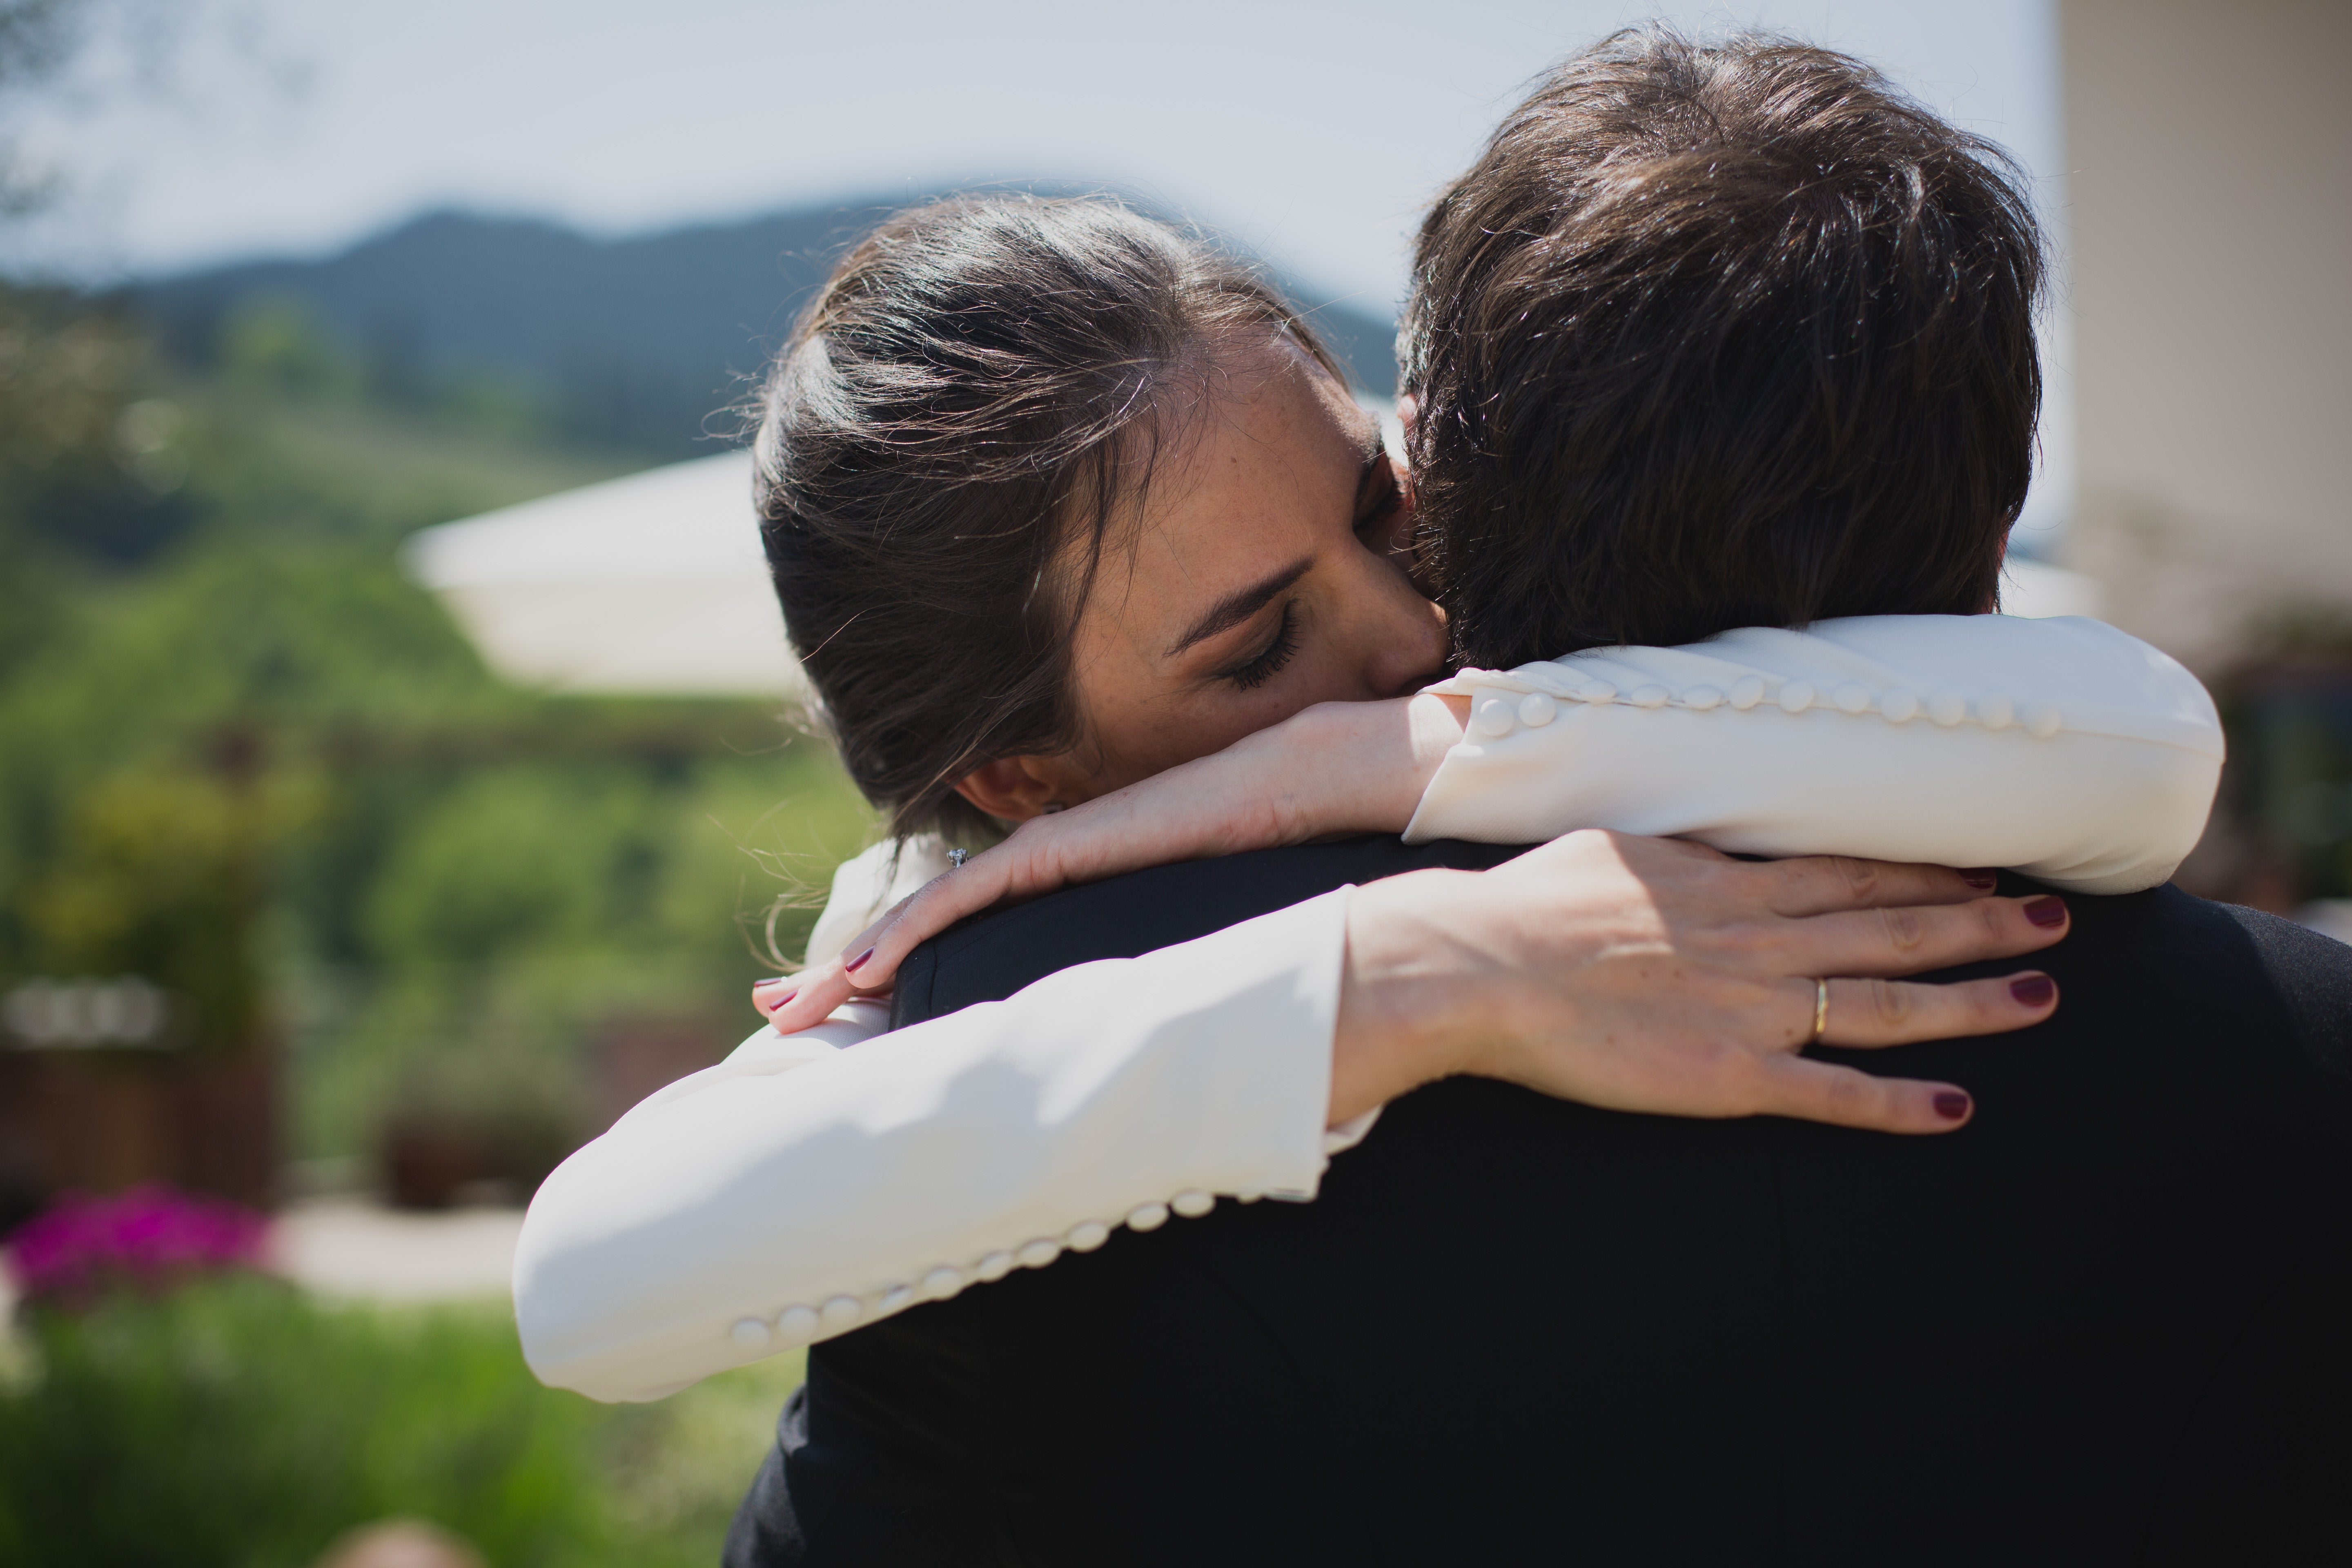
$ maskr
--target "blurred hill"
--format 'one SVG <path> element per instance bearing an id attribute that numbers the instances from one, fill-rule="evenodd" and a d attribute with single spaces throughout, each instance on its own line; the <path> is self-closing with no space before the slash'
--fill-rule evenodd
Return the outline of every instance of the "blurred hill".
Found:
<path id="1" fill-rule="evenodd" d="M 322 260 L 257 260 L 149 282 L 130 289 L 125 302 L 150 323 L 170 357 L 200 372 L 219 368 L 257 319 L 304 317 L 330 336 L 379 399 L 445 406 L 456 396 L 502 408 L 550 437 L 663 457 L 688 457 L 732 431 L 715 412 L 739 397 L 834 258 L 896 203 L 832 203 L 741 221 L 602 241 L 543 220 L 433 212 Z M 1293 289 L 1367 392 L 1393 396 L 1392 323 L 1357 305 Z"/>

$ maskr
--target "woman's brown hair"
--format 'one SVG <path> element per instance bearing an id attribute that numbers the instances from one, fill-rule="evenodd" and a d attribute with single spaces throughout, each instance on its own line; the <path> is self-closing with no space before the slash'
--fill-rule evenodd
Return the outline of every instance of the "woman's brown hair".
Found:
<path id="1" fill-rule="evenodd" d="M 853 779 L 900 835 L 933 827 L 964 839 L 991 836 L 994 824 L 954 792 L 956 781 L 990 760 L 1065 752 L 1080 739 L 1068 666 L 1071 633 L 1114 516 L 1132 514 L 1149 487 L 1157 454 L 1204 395 L 1219 341 L 1251 331 L 1286 335 L 1337 376 L 1341 372 L 1288 303 L 1255 268 L 1213 246 L 1108 200 L 1006 196 L 952 200 L 897 214 L 842 259 L 767 374 L 755 450 L 755 492 L 765 549 L 787 627 Z"/>
<path id="2" fill-rule="evenodd" d="M 1474 166 L 1442 194 L 1421 230 L 1402 342 L 1403 385 L 1419 402 L 1411 444 L 1424 554 L 1466 659 L 1503 667 L 1601 645 L 1688 643 L 1742 625 L 1794 626 L 1848 614 L 1979 613 L 1993 603 L 2004 537 L 2025 499 L 2042 385 L 2032 322 L 2045 276 L 2041 237 L 2014 167 L 1995 146 L 1943 122 L 1855 59 L 1772 37 L 1744 36 L 1708 47 L 1655 26 L 1616 35 L 1553 70 L 1500 126 Z"/>

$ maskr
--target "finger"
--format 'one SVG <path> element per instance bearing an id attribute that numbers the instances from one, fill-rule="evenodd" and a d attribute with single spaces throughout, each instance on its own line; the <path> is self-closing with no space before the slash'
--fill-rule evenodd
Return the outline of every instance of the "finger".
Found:
<path id="1" fill-rule="evenodd" d="M 1852 1128 L 1905 1134 L 1946 1133 L 1966 1125 L 1973 1112 L 1973 1098 L 1957 1085 L 1934 1081 L 1875 1077 L 1853 1068 L 1794 1056 L 1782 1056 L 1767 1063 L 1759 1112 Z"/>
<path id="2" fill-rule="evenodd" d="M 796 975 L 754 987 L 753 1002 L 777 1033 L 790 1035 L 824 1021 L 834 1010 L 856 994 L 856 989 L 839 957 Z"/>
<path id="3" fill-rule="evenodd" d="M 1802 975 L 1895 976 L 1975 962 L 2016 957 L 2061 942 L 2071 927 L 2064 900 L 2046 893 L 2027 898 L 1983 897 L 1963 904 L 1903 907 L 1823 914 L 1785 922 L 1777 935 L 1777 957 L 1787 966 L 1780 973 Z"/>
<path id="4" fill-rule="evenodd" d="M 856 971 L 856 983 L 860 988 L 874 989 L 889 985 L 900 963 L 917 946 L 966 918 L 992 907 L 1008 894 L 1007 858 L 993 849 L 974 858 L 961 867 L 930 879 L 891 910 L 845 950 L 854 957 L 862 952 L 867 956 Z"/>
<path id="5" fill-rule="evenodd" d="M 1962 903 L 1980 899 L 1994 891 L 1998 878 L 1991 870 L 1958 870 L 1937 865 L 1887 862 L 1847 857 L 1819 856 L 1754 864 L 1748 870 L 1762 886 L 1762 898 L 1779 914 L 1794 917 L 1888 907 Z"/>
<path id="6" fill-rule="evenodd" d="M 764 995 L 755 989 L 755 1001 L 779 1033 L 790 1034 L 815 1025 L 852 996 L 887 992 L 903 960 L 925 941 L 969 915 L 990 907 L 1006 893 L 1010 858 L 993 849 L 928 881 L 845 944 L 839 956 L 803 973 L 793 990 L 777 982 Z"/>
<path id="7" fill-rule="evenodd" d="M 2049 1018 L 2060 1004 L 2056 981 L 2040 971 L 2026 971 L 2008 976 L 1937 985 L 1885 979 L 1832 979 L 1826 1026 L 1821 1043 L 1853 1048 L 1875 1048 L 1929 1040 L 2006 1033 L 2032 1026 Z M 1791 981 L 1793 1041 L 1801 1045 L 1811 1041 L 1817 994 L 1811 981 Z"/>

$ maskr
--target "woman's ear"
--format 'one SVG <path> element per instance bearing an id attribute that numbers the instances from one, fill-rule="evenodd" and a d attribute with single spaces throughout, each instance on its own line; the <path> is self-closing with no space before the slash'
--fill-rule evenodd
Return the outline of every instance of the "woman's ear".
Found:
<path id="1" fill-rule="evenodd" d="M 1046 758 L 1013 757 L 991 761 L 965 774 L 953 786 L 956 792 L 984 813 L 1003 820 L 1024 821 L 1041 815 L 1053 801 L 1060 781 L 1050 775 Z"/>

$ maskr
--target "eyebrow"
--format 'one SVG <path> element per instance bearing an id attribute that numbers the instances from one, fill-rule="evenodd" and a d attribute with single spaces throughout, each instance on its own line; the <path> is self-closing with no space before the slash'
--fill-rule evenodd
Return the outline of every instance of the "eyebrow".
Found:
<path id="1" fill-rule="evenodd" d="M 1312 565 L 1312 557 L 1305 557 L 1253 584 L 1238 589 L 1219 600 L 1169 647 L 1164 657 L 1174 658 L 1203 640 L 1242 624 L 1265 607 L 1273 598 L 1297 581 Z"/>

